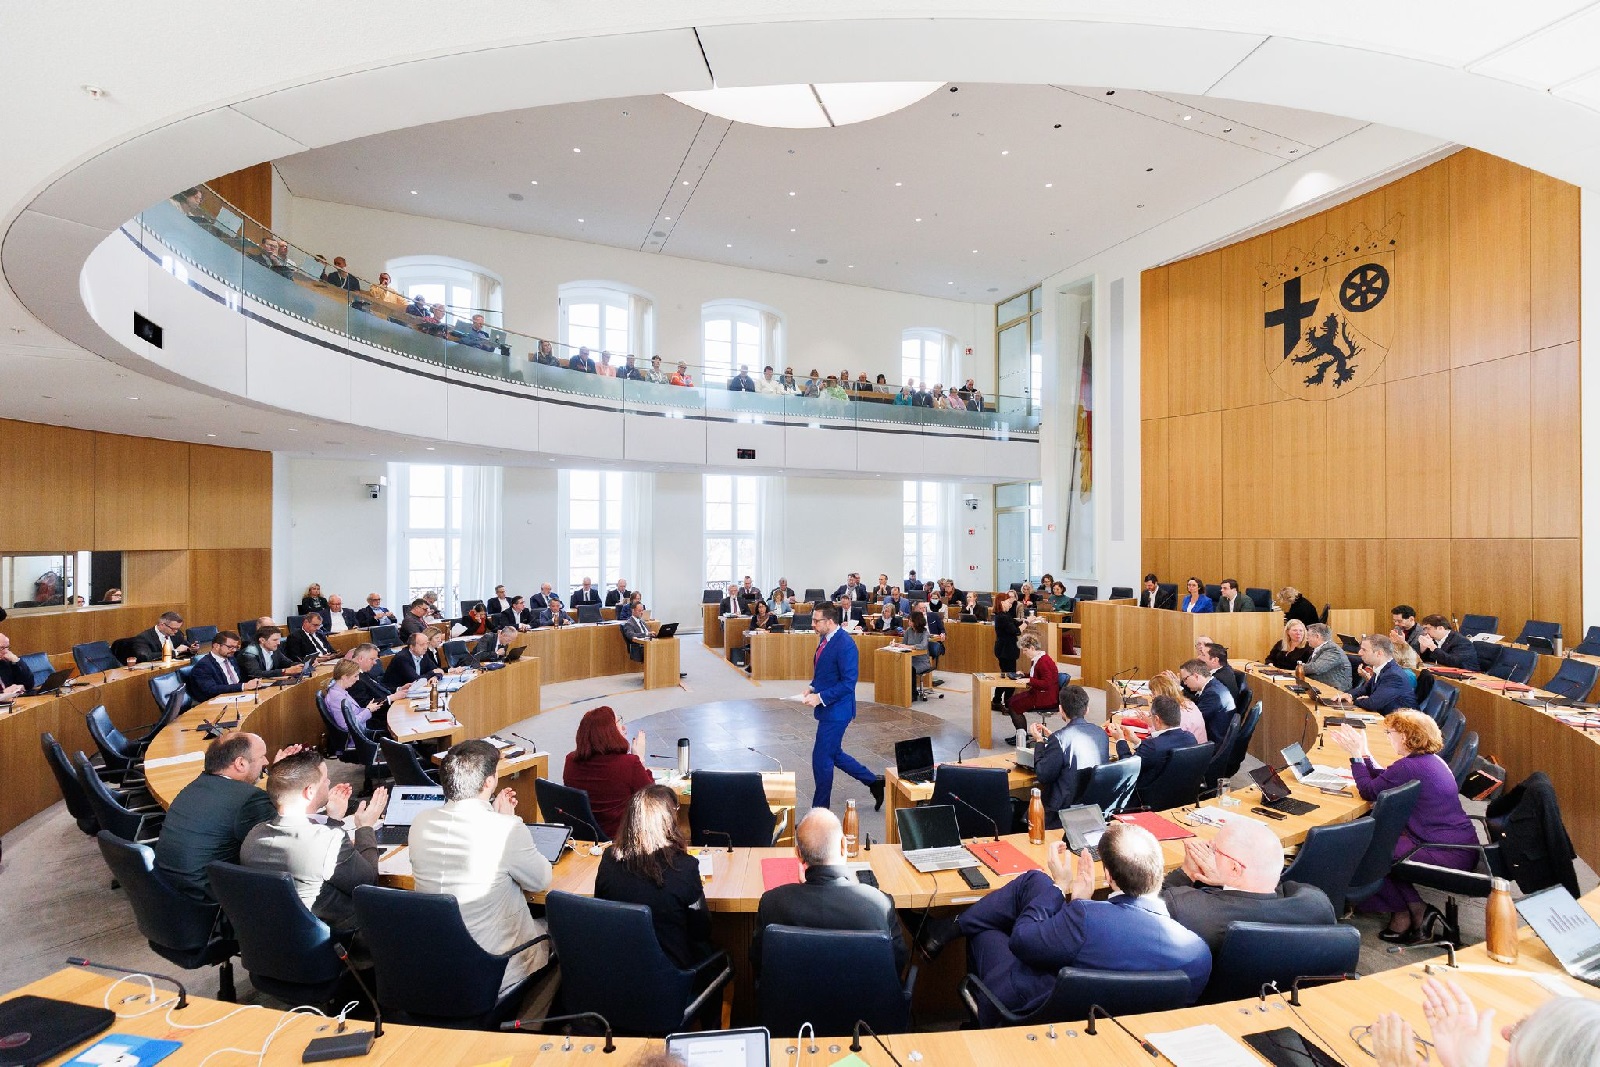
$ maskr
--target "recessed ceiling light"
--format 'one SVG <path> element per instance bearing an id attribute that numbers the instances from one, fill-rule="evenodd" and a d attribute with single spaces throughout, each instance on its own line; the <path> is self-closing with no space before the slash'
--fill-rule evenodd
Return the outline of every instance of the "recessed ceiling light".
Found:
<path id="1" fill-rule="evenodd" d="M 847 265 L 847 269 L 853 269 L 854 264 L 849 264 L 851 265 Z"/>
<path id="2" fill-rule="evenodd" d="M 432 451 L 436 450 L 434 446 L 425 446 L 427 451 Z"/>
<path id="3" fill-rule="evenodd" d="M 796 195 L 796 191 L 790 191 L 788 195 L 792 197 Z"/>
<path id="4" fill-rule="evenodd" d="M 671 217 L 669 216 L 664 216 L 662 221 L 671 221 Z"/>
<path id="5" fill-rule="evenodd" d="M 680 182 L 682 185 L 687 186 L 690 184 L 687 180 L 684 180 Z"/>
<path id="6" fill-rule="evenodd" d="M 731 243 L 729 243 L 725 245 L 728 249 L 733 247 Z"/>
<path id="7" fill-rule="evenodd" d="M 789 232 L 793 233 L 796 232 L 796 228 L 791 227 L 789 231 Z"/>
<path id="8" fill-rule="evenodd" d="M 581 224 L 585 222 L 586 221 L 582 218 L 577 218 L 579 219 L 577 221 Z"/>
<path id="9" fill-rule="evenodd" d="M 1047 188 L 1051 188 L 1053 187 L 1053 183 L 1047 182 L 1044 187 Z"/>
<path id="10" fill-rule="evenodd" d="M 581 147 L 575 147 L 571 150 L 575 153 L 581 153 Z"/>
<path id="11" fill-rule="evenodd" d="M 410 190 L 410 195 L 418 195 L 418 191 L 413 189 L 414 190 Z"/>
<path id="12" fill-rule="evenodd" d="M 922 218 L 918 217 L 913 220 L 919 224 L 922 220 L 923 222 Z"/>
<path id="13" fill-rule="evenodd" d="M 1186 114 L 1182 116 L 1182 121 L 1191 121 L 1192 115 Z"/>
<path id="14" fill-rule="evenodd" d="M 289 433 L 290 432 L 298 432 L 298 429 L 293 427 L 289 427 L 291 428 L 287 428 Z"/>
<path id="15" fill-rule="evenodd" d="M 536 186 L 540 183 L 536 180 L 533 180 L 529 183 Z"/>
<path id="16" fill-rule="evenodd" d="M 1005 156 L 1009 154 L 1009 150 L 1002 150 L 1000 154 L 1003 156 Z"/>
<path id="17" fill-rule="evenodd" d="M 973 254 L 977 254 L 979 250 L 977 249 L 973 249 L 972 252 Z"/>
<path id="18" fill-rule="evenodd" d="M 214 433 L 208 433 L 205 435 L 209 438 L 215 438 L 217 435 Z"/>
<path id="19" fill-rule="evenodd" d="M 956 284 L 952 281 L 947 281 L 947 285 L 953 285 Z"/>
<path id="20" fill-rule="evenodd" d="M 903 186 L 903 182 L 898 181 L 893 184 L 897 187 L 899 187 Z"/>
<path id="21" fill-rule="evenodd" d="M 139 400 L 139 396 L 129 396 L 126 398 L 131 401 L 135 401 Z"/>

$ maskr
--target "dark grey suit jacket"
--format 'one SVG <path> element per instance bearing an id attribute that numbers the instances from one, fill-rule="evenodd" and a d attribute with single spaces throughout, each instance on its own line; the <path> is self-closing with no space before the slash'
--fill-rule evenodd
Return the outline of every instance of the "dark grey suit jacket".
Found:
<path id="1" fill-rule="evenodd" d="M 356 886 L 377 884 L 379 849 L 373 828 L 357 827 L 353 844 L 336 821 L 318 824 L 306 819 L 281 816 L 252 828 L 241 847 L 241 863 L 246 866 L 291 875 L 301 900 L 317 917 L 338 931 L 355 930 L 353 892 Z"/>
<path id="2" fill-rule="evenodd" d="M 196 900 L 211 901 L 208 866 L 214 860 L 238 862 L 241 843 L 253 827 L 277 815 L 264 789 L 215 774 L 203 774 L 180 790 L 170 806 L 155 848 L 155 864 L 177 889 Z"/>
<path id="3" fill-rule="evenodd" d="M 762 932 L 767 925 L 775 924 L 829 930 L 883 932 L 889 935 L 893 944 L 897 971 L 903 971 L 909 957 L 909 946 L 891 898 L 878 889 L 862 884 L 842 866 L 806 868 L 804 883 L 778 886 L 764 893 L 760 899 L 749 955 L 751 969 L 759 977 Z"/>
<path id="4" fill-rule="evenodd" d="M 1162 896 L 1172 918 L 1205 940 L 1213 953 L 1218 951 L 1229 923 L 1236 921 L 1292 925 L 1331 925 L 1337 921 L 1331 904 L 1322 890 L 1314 886 L 1291 882 L 1281 884 L 1275 893 L 1263 894 L 1195 885 L 1180 869 L 1168 876 Z"/>

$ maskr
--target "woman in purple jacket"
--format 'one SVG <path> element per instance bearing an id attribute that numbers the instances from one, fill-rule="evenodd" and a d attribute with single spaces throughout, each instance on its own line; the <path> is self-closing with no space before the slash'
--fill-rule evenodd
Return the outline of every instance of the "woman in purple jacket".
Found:
<path id="1" fill-rule="evenodd" d="M 1374 765 L 1364 730 L 1342 725 L 1329 733 L 1330 739 L 1350 754 L 1353 777 L 1360 795 L 1370 801 L 1383 791 L 1415 781 L 1421 782 L 1417 803 L 1393 850 L 1395 859 L 1409 856 L 1418 844 L 1478 844 L 1477 834 L 1461 806 L 1457 784 L 1448 765 L 1439 755 L 1443 739 L 1438 726 L 1430 716 L 1416 711 L 1395 711 L 1381 723 L 1399 759 L 1384 769 Z M 1444 916 L 1422 901 L 1414 886 L 1391 874 L 1375 894 L 1355 904 L 1363 911 L 1390 912 L 1389 926 L 1378 935 L 1385 941 L 1406 944 L 1421 942 L 1435 914 L 1442 925 Z M 1467 850 L 1423 848 L 1410 858 L 1439 866 L 1468 870 L 1476 866 L 1477 854 Z"/>

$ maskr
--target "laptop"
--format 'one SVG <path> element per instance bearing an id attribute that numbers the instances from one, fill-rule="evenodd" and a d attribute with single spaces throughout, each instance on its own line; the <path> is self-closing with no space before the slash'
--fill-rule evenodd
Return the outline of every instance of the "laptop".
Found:
<path id="1" fill-rule="evenodd" d="M 766 1028 L 752 1028 L 668 1034 L 666 1038 L 666 1054 L 689 1067 L 770 1067 L 770 1054 L 771 1036 Z"/>
<path id="2" fill-rule="evenodd" d="M 903 781 L 915 783 L 927 783 L 932 781 L 935 769 L 931 735 L 895 741 L 895 758 L 897 773 Z"/>
<path id="3" fill-rule="evenodd" d="M 555 865 L 560 859 L 572 832 L 571 827 L 560 824 L 537 823 L 526 823 L 533 845 L 548 862 Z"/>
<path id="4" fill-rule="evenodd" d="M 1538 935 L 1570 976 L 1588 984 L 1600 986 L 1600 927 L 1564 887 L 1558 885 L 1530 895 L 1515 902 L 1518 913 Z"/>
<path id="5" fill-rule="evenodd" d="M 1276 769 L 1265 763 L 1249 771 L 1250 776 L 1261 789 L 1263 796 L 1262 806 L 1290 815 L 1302 815 L 1318 809 L 1318 805 L 1292 797 L 1289 788 L 1279 775 Z"/>
<path id="6" fill-rule="evenodd" d="M 1088 804 L 1073 806 L 1060 810 L 1059 815 L 1064 833 L 1063 839 L 1074 855 L 1086 848 L 1097 862 L 1100 858 L 1098 844 L 1107 827 L 1100 805 Z"/>
<path id="7" fill-rule="evenodd" d="M 384 846 L 395 846 L 408 844 L 411 826 L 416 816 L 422 812 L 444 804 L 444 789 L 437 787 L 397 786 L 384 813 L 383 824 L 376 829 L 377 843 Z"/>
<path id="8" fill-rule="evenodd" d="M 1302 746 L 1297 742 L 1282 749 L 1281 754 L 1285 761 L 1287 767 L 1300 783 L 1317 788 L 1336 789 L 1346 789 L 1352 782 L 1332 769 L 1316 767 L 1304 752 Z"/>
<path id="9" fill-rule="evenodd" d="M 926 805 L 918 807 L 902 807 L 896 809 L 897 826 L 904 858 L 921 874 L 976 866 L 978 861 L 974 855 L 962 845 L 955 809 L 953 805 Z"/>
<path id="10" fill-rule="evenodd" d="M 1357 638 L 1346 634 L 1338 634 L 1337 636 L 1342 648 L 1346 653 L 1355 654 L 1359 654 L 1361 641 Z"/>
<path id="11" fill-rule="evenodd" d="M 28 691 L 28 695 L 44 695 L 54 693 L 60 689 L 73 673 L 72 669 L 65 669 L 52 672 L 39 686 Z"/>
<path id="12" fill-rule="evenodd" d="M 1532 651 L 1547 655 L 1555 655 L 1554 639 L 1548 636 L 1528 635 L 1524 641 L 1527 648 Z"/>
<path id="13" fill-rule="evenodd" d="M 662 625 L 659 630 L 655 635 L 655 639 L 667 639 L 675 637 L 678 631 L 680 623 L 676 622 L 670 622 Z"/>
<path id="14" fill-rule="evenodd" d="M 525 645 L 520 645 L 509 649 L 504 658 L 504 662 L 508 663 L 512 663 L 520 660 L 527 650 L 529 646 Z"/>
<path id="15" fill-rule="evenodd" d="M 600 608 L 593 605 L 582 605 L 577 608 L 577 622 L 584 624 L 598 624 L 601 620 Z"/>

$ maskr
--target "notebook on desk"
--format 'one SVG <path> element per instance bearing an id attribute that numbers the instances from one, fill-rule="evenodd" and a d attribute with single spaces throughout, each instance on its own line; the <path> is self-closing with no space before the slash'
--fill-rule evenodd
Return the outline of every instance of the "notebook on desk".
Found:
<path id="1" fill-rule="evenodd" d="M 1140 826 L 1150 832 L 1160 841 L 1185 839 L 1196 836 L 1192 832 L 1154 812 L 1121 813 L 1114 818 L 1118 821 Z"/>

